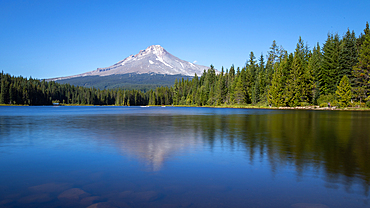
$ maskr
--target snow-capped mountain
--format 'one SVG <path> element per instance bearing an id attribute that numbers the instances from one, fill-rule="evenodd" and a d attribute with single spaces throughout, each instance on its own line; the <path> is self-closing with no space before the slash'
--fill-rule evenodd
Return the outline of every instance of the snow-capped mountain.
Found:
<path id="1" fill-rule="evenodd" d="M 206 71 L 209 67 L 199 65 L 189 62 L 180 59 L 167 52 L 164 48 L 159 45 L 152 45 L 135 55 L 131 55 L 123 60 L 111 66 L 104 68 L 99 68 L 93 71 L 87 72 L 82 74 L 65 77 L 54 78 L 49 80 L 54 81 L 73 78 L 89 76 L 105 76 L 125 74 L 160 74 L 173 75 L 194 76 L 196 72 L 196 74 L 200 76 L 206 68 Z"/>

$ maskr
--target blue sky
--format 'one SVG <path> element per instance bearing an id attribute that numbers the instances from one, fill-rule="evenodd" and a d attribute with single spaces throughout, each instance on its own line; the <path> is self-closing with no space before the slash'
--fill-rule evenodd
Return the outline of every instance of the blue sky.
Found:
<path id="1" fill-rule="evenodd" d="M 337 33 L 341 36 L 349 29 L 354 30 L 357 36 L 364 30 L 366 21 L 370 21 L 370 0 L 352 1 L 195 1 L 135 1 L 51 0 L 26 1 L 14 0 L 0 0 L 0 70 L 16 76 L 39 78 L 48 78 L 73 75 L 94 70 L 99 67 L 107 67 L 154 44 L 159 44 L 172 54 L 184 60 L 207 66 L 213 64 L 218 70 L 223 66 L 228 69 L 232 64 L 243 67 L 252 50 L 256 56 L 266 55 L 273 40 L 290 52 L 295 49 L 299 36 L 312 48 L 318 41 L 321 45 L 325 42 L 328 33 Z"/>

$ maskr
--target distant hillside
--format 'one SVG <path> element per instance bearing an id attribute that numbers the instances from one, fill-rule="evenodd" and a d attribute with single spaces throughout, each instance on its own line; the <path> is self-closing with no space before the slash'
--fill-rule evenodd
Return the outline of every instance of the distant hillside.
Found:
<path id="1" fill-rule="evenodd" d="M 174 85 L 176 79 L 190 79 L 194 78 L 190 76 L 176 75 L 152 74 L 138 74 L 135 73 L 131 74 L 124 74 L 105 76 L 93 76 L 77 77 L 68 79 L 58 80 L 55 82 L 63 84 L 67 83 L 76 86 L 90 87 L 94 87 L 100 89 L 107 89 L 120 88 L 129 90 L 130 89 L 136 89 L 144 91 L 144 92 L 151 89 L 162 86 L 166 86 L 170 87 Z"/>

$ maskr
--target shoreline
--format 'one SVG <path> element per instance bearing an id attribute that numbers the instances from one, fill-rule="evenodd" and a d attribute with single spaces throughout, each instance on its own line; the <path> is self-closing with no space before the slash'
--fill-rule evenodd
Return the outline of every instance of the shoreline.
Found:
<path id="1" fill-rule="evenodd" d="M 164 105 L 162 106 L 169 107 L 198 107 L 217 108 L 230 108 L 249 109 L 254 109 L 283 110 L 308 110 L 327 111 L 370 111 L 370 108 L 366 108 L 350 107 L 344 108 L 330 107 L 332 108 L 326 107 L 312 106 L 308 106 L 302 107 L 304 106 L 290 107 L 278 107 L 258 106 L 246 106 L 242 105 L 238 106 L 239 105 L 221 106 L 202 106 L 182 105 Z M 160 107 L 163 105 L 146 105 L 149 106 L 156 107 Z"/>
<path id="2" fill-rule="evenodd" d="M 325 111 L 370 111 L 370 108 L 360 108 L 350 107 L 344 108 L 330 107 L 332 108 L 326 107 L 309 106 L 305 107 L 300 106 L 294 107 L 275 107 L 255 106 L 172 106 L 175 107 L 200 107 L 219 108 L 231 108 L 250 109 L 257 109 L 276 110 L 306 110 Z"/>
<path id="3" fill-rule="evenodd" d="M 333 107 L 329 107 L 310 106 L 284 107 L 279 107 L 257 106 L 235 105 L 213 106 L 204 106 L 182 105 L 145 105 L 148 107 L 191 107 L 222 108 L 233 108 L 246 109 L 250 109 L 281 110 L 305 110 L 326 111 L 370 111 L 370 108 L 352 107 L 341 108 Z M 59 105 L 33 105 L 36 106 L 82 106 L 80 107 L 87 106 L 125 106 L 123 105 L 91 105 L 71 104 L 63 104 Z M 4 104 L 0 104 L 0 106 L 33 106 L 31 105 L 22 105 Z"/>

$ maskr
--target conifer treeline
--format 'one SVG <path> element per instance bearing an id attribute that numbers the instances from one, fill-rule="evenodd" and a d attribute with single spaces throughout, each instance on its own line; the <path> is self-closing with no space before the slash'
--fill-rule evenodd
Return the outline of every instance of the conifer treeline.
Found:
<path id="1" fill-rule="evenodd" d="M 172 103 L 182 105 L 196 105 L 251 104 L 278 106 L 295 106 L 316 105 L 327 106 L 329 102 L 333 105 L 344 107 L 362 105 L 370 99 L 370 33 L 368 22 L 364 31 L 358 38 L 353 31 L 348 30 L 344 36 L 329 34 L 326 41 L 321 48 L 318 43 L 311 51 L 301 38 L 299 38 L 295 51 L 290 54 L 274 41 L 268 53 L 267 61 L 262 54 L 257 60 L 253 52 L 251 52 L 245 67 L 235 69 L 233 65 L 225 72 L 223 67 L 220 74 L 216 74 L 212 67 L 198 79 L 175 81 Z"/>
<path id="2" fill-rule="evenodd" d="M 186 79 L 176 80 L 173 87 L 160 87 L 144 93 L 137 90 L 125 90 L 119 89 L 101 90 L 93 88 L 77 87 L 73 85 L 42 81 L 36 79 L 11 76 L 2 72 L 0 76 L 0 104 L 48 105 L 57 102 L 68 104 L 118 105 L 197 105 L 195 106 L 246 104 L 280 106 L 326 105 L 328 102 L 342 107 L 360 105 L 370 99 L 370 35 L 369 24 L 367 23 L 364 32 L 357 37 L 353 31 L 348 30 L 344 36 L 329 34 L 321 49 L 318 43 L 311 51 L 300 37 L 294 53 L 289 53 L 274 41 L 266 58 L 262 55 L 257 59 L 252 51 L 249 56 L 249 60 L 243 68 L 233 66 L 225 70 L 222 66 L 221 73 L 216 73 L 213 66 L 202 74 L 200 78 L 196 75 L 192 80 Z"/>
<path id="3" fill-rule="evenodd" d="M 47 82 L 44 80 L 41 81 L 36 79 L 11 76 L 2 72 L 0 75 L 0 104 L 10 104 L 33 105 L 50 105 L 54 102 L 66 104 L 97 105 L 145 105 L 148 103 L 148 99 L 145 93 L 137 90 L 101 90 L 93 88 L 87 88 L 79 86 L 75 86 L 68 84 L 59 84 L 53 81 Z"/>

